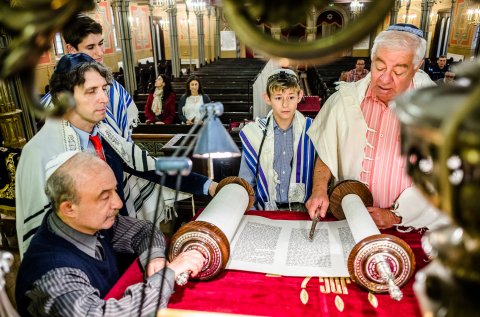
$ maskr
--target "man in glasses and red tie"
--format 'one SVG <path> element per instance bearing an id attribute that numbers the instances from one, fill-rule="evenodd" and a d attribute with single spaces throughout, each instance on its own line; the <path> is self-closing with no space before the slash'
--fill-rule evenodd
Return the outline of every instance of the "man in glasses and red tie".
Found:
<path id="1" fill-rule="evenodd" d="M 17 170 L 16 183 L 16 196 L 17 232 L 19 240 L 20 254 L 25 252 L 31 239 L 40 225 L 45 214 L 51 207 L 48 199 L 44 193 L 46 163 L 53 157 L 63 152 L 79 150 L 90 152 L 107 162 L 114 172 L 117 182 L 117 192 L 124 204 L 119 214 L 153 221 L 152 213 L 139 212 L 138 206 L 151 205 L 150 211 L 155 211 L 159 189 L 160 177 L 155 171 L 155 160 L 133 143 L 122 137 L 110 126 L 104 122 L 108 100 L 107 87 L 112 81 L 112 74 L 107 68 L 87 55 L 82 53 L 64 55 L 58 63 L 50 80 L 51 95 L 54 103 L 58 102 L 64 92 L 71 92 L 76 105 L 71 108 L 60 118 L 47 118 L 44 126 L 24 147 Z M 217 183 L 213 182 L 205 176 L 192 173 L 181 184 L 180 191 L 195 194 L 205 195 L 214 192 Z M 164 200 L 159 208 L 165 209 L 172 208 L 175 195 L 174 191 L 164 187 L 161 192 Z M 171 188 L 175 188 L 176 177 L 168 176 L 165 185 Z M 137 176 L 135 183 L 129 182 L 129 177 L 124 178 L 124 174 Z M 142 197 L 144 201 L 140 201 L 131 197 Z M 186 198 L 187 194 L 180 193 L 180 198 Z M 144 195 L 137 195 L 140 191 Z"/>

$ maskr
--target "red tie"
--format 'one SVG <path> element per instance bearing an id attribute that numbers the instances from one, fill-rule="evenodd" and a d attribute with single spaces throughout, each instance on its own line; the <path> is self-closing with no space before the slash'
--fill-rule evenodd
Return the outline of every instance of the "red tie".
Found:
<path id="1" fill-rule="evenodd" d="M 99 158 L 105 161 L 105 157 L 104 155 L 102 146 L 101 141 L 98 135 L 99 134 L 93 135 L 95 136 L 90 135 L 89 138 L 90 141 L 94 147 L 96 153 Z"/>

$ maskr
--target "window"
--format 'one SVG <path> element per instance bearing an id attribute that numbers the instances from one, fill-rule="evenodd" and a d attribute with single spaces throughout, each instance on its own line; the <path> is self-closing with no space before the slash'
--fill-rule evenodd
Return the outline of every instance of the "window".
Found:
<path id="1" fill-rule="evenodd" d="M 115 23 L 114 14 L 113 10 L 111 6 L 109 6 L 110 13 L 111 19 L 112 30 L 114 43 L 114 48 L 115 46 L 116 51 L 121 51 L 121 47 L 118 44 L 117 38 L 116 27 Z"/>
<path id="2" fill-rule="evenodd" d="M 64 50 L 62 38 L 60 33 L 58 31 L 55 35 L 54 42 L 54 48 L 55 54 L 56 56 L 60 56 L 64 55 Z"/>

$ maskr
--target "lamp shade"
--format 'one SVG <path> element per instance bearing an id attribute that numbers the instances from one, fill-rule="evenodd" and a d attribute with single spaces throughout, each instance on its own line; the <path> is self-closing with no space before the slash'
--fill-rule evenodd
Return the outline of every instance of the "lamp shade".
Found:
<path id="1" fill-rule="evenodd" d="M 200 130 L 195 148 L 193 152 L 193 157 L 206 158 L 220 158 L 237 157 L 241 155 L 240 151 L 225 128 L 220 121 L 218 117 L 214 116 L 210 116 L 205 122 L 201 130 Z"/>

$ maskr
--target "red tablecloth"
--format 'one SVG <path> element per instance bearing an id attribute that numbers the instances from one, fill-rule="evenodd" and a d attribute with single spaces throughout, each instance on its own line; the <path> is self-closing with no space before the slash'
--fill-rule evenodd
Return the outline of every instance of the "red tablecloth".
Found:
<path id="1" fill-rule="evenodd" d="M 297 110 L 303 114 L 306 115 L 315 115 L 320 111 L 321 105 L 321 100 L 319 96 L 304 96 L 303 101 L 299 102 L 297 106 Z"/>
<path id="2" fill-rule="evenodd" d="M 306 286 L 305 290 L 308 294 L 308 302 L 303 304 L 300 296 L 303 277 L 270 277 L 265 274 L 231 270 L 226 270 L 218 277 L 212 281 L 201 282 L 191 281 L 184 287 L 176 286 L 176 291 L 170 299 L 169 308 L 267 316 L 421 316 L 420 310 L 412 289 L 413 279 L 402 289 L 404 296 L 400 303 L 393 300 L 387 295 L 375 294 L 378 304 L 375 308 L 368 299 L 368 292 L 362 290 L 353 283 L 346 285 L 347 292 L 338 290 L 326 287 L 325 282 L 335 285 L 335 280 L 324 278 L 322 283 L 318 277 L 310 279 Z M 421 234 L 416 231 L 408 233 L 401 233 L 394 230 L 387 230 L 382 232 L 392 234 L 401 238 L 409 244 L 415 255 L 417 265 L 416 271 L 426 265 L 427 258 L 421 248 L 420 242 Z M 142 280 L 142 273 L 135 262 L 105 298 L 120 298 L 127 287 Z M 246 214 L 262 216 L 273 219 L 295 220 L 306 219 L 306 213 L 288 212 L 279 212 L 251 211 Z M 339 311 L 342 306 L 343 301 L 343 311 Z"/>

